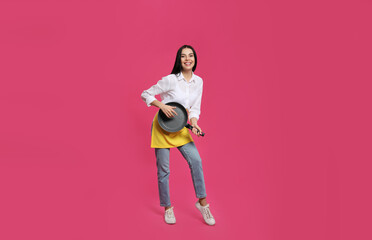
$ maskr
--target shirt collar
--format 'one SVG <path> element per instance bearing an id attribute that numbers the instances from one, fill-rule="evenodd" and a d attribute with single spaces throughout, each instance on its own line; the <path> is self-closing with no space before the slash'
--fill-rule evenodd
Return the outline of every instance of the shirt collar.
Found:
<path id="1" fill-rule="evenodd" d="M 186 80 L 183 75 L 181 71 L 180 74 L 177 76 L 178 80 L 185 80 L 186 82 Z M 192 76 L 189 82 L 195 82 L 195 75 L 192 71 Z"/>

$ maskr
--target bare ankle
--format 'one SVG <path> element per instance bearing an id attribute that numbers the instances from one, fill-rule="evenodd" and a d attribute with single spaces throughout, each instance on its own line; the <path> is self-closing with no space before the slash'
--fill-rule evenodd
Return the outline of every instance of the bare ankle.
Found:
<path id="1" fill-rule="evenodd" d="M 201 198 L 200 197 L 199 202 L 201 206 L 206 206 L 207 204 L 206 198 Z"/>

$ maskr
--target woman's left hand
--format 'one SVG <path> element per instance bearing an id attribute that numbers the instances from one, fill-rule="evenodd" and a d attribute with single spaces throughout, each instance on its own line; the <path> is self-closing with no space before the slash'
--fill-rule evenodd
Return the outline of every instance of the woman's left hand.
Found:
<path id="1" fill-rule="evenodd" d="M 195 118 L 191 118 L 190 121 L 192 128 L 193 126 L 192 132 L 199 137 L 201 132 L 202 132 L 202 130 L 197 124 L 197 119 Z"/>
<path id="2" fill-rule="evenodd" d="M 193 126 L 192 132 L 199 137 L 201 132 L 202 132 L 201 128 L 196 124 L 191 126 Z"/>

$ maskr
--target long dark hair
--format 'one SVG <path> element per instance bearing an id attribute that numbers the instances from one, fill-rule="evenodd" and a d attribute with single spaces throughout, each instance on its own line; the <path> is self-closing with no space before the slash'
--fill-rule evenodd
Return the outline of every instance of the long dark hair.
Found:
<path id="1" fill-rule="evenodd" d="M 171 74 L 179 74 L 182 70 L 181 59 L 181 55 L 182 51 L 184 48 L 188 48 L 192 50 L 194 55 L 194 60 L 195 58 L 193 69 L 192 67 L 192 71 L 195 71 L 197 64 L 197 56 L 195 51 L 192 46 L 188 45 L 184 45 L 178 49 L 174 66 L 172 71 Z"/>

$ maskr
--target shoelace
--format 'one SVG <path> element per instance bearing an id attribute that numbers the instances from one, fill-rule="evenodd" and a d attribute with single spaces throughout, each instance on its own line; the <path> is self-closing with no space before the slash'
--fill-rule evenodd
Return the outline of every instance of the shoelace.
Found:
<path id="1" fill-rule="evenodd" d="M 166 211 L 166 213 L 169 218 L 173 218 L 173 209 L 170 209 Z"/>
<path id="2" fill-rule="evenodd" d="M 205 207 L 207 208 L 203 208 L 203 211 L 206 216 L 207 219 L 213 218 L 210 212 L 210 211 L 209 207 Z"/>

